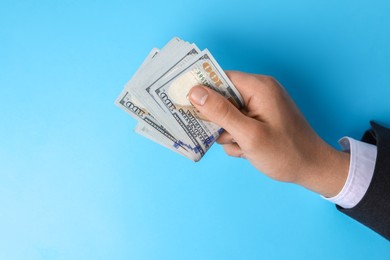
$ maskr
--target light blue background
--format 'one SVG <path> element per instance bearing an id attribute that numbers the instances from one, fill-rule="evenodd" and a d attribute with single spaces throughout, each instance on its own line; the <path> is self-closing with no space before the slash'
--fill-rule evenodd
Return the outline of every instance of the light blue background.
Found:
<path id="1" fill-rule="evenodd" d="M 390 5 L 388 1 L 327 0 L 197 1 L 29 1 L 1 0 L 0 8 L 0 259 L 390 259 L 389 242 L 360 224 L 337 211 L 332 204 L 305 189 L 289 184 L 277 183 L 260 174 L 244 160 L 227 157 L 216 144 L 200 163 L 193 163 L 133 133 L 135 121 L 112 103 L 152 47 L 161 47 L 175 35 L 197 44 L 201 48 L 209 48 L 223 68 L 273 75 L 285 86 L 312 125 L 325 140 L 337 147 L 337 139 L 345 135 L 359 138 L 368 127 L 370 118 L 390 124 Z"/>

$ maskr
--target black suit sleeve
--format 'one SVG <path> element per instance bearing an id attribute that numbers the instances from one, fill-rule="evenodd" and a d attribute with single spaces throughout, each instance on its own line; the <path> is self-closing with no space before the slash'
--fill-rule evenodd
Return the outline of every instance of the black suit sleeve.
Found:
<path id="1" fill-rule="evenodd" d="M 370 184 L 366 193 L 360 202 L 354 208 L 347 209 L 337 206 L 338 210 L 360 222 L 373 230 L 389 240 L 390 240 L 390 129 L 373 122 L 371 122 L 372 128 L 366 132 L 362 139 L 364 142 L 376 145 L 377 147 L 377 156 L 374 173 Z"/>

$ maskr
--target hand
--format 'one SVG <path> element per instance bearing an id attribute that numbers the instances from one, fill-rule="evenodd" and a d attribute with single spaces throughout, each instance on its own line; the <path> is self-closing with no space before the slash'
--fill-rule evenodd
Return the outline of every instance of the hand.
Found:
<path id="1" fill-rule="evenodd" d="M 235 72 L 227 72 L 228 76 L 241 94 L 246 107 L 241 111 L 216 92 L 208 88 L 201 86 L 194 86 L 189 93 L 189 97 L 194 106 L 209 120 L 219 125 L 226 130 L 220 137 L 217 142 L 223 145 L 225 151 L 229 156 L 247 158 L 253 166 L 263 173 L 276 180 L 295 183 L 303 186 L 326 197 L 335 196 L 342 188 L 346 180 L 349 168 L 349 154 L 335 150 L 321 139 L 310 126 L 283 87 L 272 77 Z"/>

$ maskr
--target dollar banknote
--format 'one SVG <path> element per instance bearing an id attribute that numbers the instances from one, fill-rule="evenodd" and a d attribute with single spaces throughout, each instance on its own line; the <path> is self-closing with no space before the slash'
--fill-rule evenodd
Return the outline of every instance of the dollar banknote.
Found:
<path id="1" fill-rule="evenodd" d="M 187 97 L 191 88 L 197 85 L 203 85 L 216 91 L 234 104 L 237 108 L 242 108 L 244 104 L 240 94 L 214 58 L 208 50 L 200 51 L 197 46 L 175 37 L 160 50 L 156 48 L 150 51 L 143 63 L 126 85 L 114 103 L 138 121 L 135 132 L 194 161 L 199 161 L 223 131 L 221 127 L 209 121 L 192 106 Z"/>

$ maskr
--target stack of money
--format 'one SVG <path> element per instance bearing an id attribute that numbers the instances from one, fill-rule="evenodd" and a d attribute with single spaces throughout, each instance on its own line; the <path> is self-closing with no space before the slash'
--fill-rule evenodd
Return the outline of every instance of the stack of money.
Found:
<path id="1" fill-rule="evenodd" d="M 192 106 L 187 97 L 190 89 L 197 85 L 203 85 L 218 92 L 239 108 L 244 107 L 242 98 L 237 90 L 207 49 L 200 51 L 197 46 L 175 37 L 160 50 L 156 48 L 152 49 L 140 67 L 126 85 L 114 103 L 138 121 L 135 132 L 148 138 L 194 161 L 199 161 L 223 131 L 218 125 L 209 121 Z"/>

